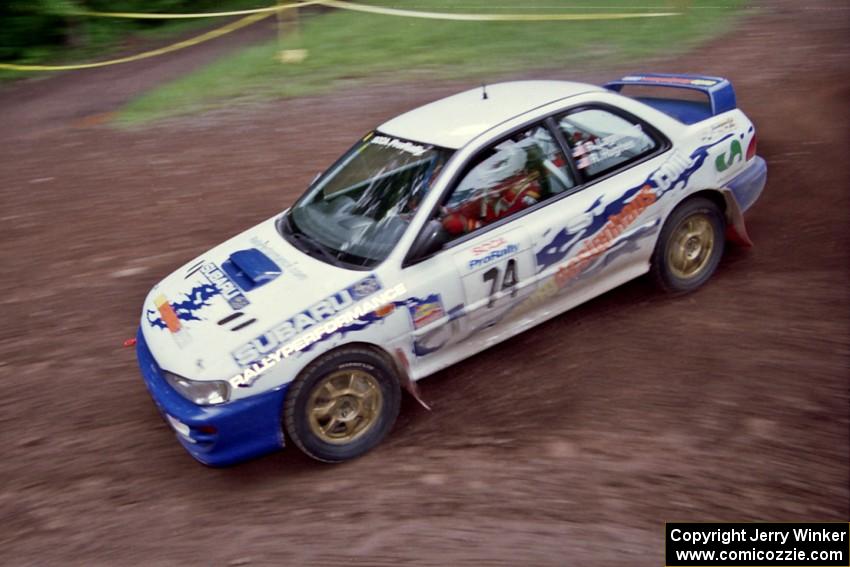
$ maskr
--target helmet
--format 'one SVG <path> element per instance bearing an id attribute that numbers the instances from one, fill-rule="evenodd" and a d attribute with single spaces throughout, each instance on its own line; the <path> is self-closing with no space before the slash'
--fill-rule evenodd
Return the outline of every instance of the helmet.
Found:
<path id="1" fill-rule="evenodd" d="M 526 162 L 526 153 L 517 145 L 511 141 L 507 141 L 496 148 L 497 152 L 482 162 L 479 166 L 479 179 L 482 186 L 487 187 L 492 186 L 519 173 L 524 169 Z"/>

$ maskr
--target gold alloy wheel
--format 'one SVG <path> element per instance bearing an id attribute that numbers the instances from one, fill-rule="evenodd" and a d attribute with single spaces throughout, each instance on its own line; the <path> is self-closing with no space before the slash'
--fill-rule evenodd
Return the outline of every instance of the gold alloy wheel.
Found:
<path id="1" fill-rule="evenodd" d="M 372 428 L 378 420 L 383 402 L 383 397 L 380 385 L 373 375 L 362 370 L 338 370 L 327 375 L 318 383 L 311 393 L 307 406 L 308 419 L 312 432 L 324 442 L 335 444 L 343 444 L 348 443 L 360 437 Z"/>
<path id="2" fill-rule="evenodd" d="M 696 213 L 684 219 L 672 234 L 667 253 L 667 261 L 673 275 L 681 279 L 692 279 L 700 275 L 709 264 L 715 244 L 714 228 L 710 218 L 706 214 Z"/>

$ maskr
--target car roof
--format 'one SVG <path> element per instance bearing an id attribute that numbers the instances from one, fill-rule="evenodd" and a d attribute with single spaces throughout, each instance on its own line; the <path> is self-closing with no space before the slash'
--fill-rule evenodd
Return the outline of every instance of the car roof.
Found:
<path id="1" fill-rule="evenodd" d="M 438 100 L 405 113 L 386 122 L 377 129 L 383 133 L 408 140 L 455 149 L 459 149 L 481 134 L 501 123 L 552 102 L 587 92 L 604 91 L 600 86 L 566 81 L 540 80 L 506 82 L 479 87 Z M 486 88 L 487 99 L 482 95 Z"/>

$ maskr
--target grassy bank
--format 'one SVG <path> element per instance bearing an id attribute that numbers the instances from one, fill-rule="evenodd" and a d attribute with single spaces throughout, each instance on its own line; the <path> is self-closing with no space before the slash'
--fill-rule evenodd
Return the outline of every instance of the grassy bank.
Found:
<path id="1" fill-rule="evenodd" d="M 262 99 L 308 95 L 335 88 L 340 83 L 379 77 L 405 79 L 480 77 L 501 75 L 521 69 L 554 68 L 568 64 L 589 67 L 684 51 L 727 29 L 740 12 L 744 0 L 657 0 L 649 10 L 646 0 L 619 0 L 607 2 L 555 2 L 551 0 L 502 1 L 466 0 L 460 3 L 443 0 L 396 0 L 390 4 L 396 8 L 474 13 L 587 13 L 683 11 L 681 16 L 625 20 L 525 22 L 466 22 L 414 19 L 339 10 L 302 18 L 300 34 L 280 42 L 274 40 L 239 50 L 199 70 L 153 90 L 125 106 L 118 119 L 124 124 L 137 124 L 164 117 L 233 104 L 234 99 Z M 303 62 L 282 64 L 275 57 L 280 49 L 307 49 L 308 56 Z"/>

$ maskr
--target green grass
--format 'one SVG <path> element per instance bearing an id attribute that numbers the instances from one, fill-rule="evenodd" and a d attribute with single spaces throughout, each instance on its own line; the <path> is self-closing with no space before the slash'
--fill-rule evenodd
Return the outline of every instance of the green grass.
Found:
<path id="1" fill-rule="evenodd" d="M 120 124 L 138 124 L 169 116 L 232 105 L 235 101 L 280 98 L 320 93 L 356 81 L 380 78 L 408 80 L 498 77 L 523 69 L 559 68 L 568 65 L 591 68 L 663 54 L 675 54 L 687 50 L 730 28 L 745 0 L 710 0 L 706 2 L 682 0 L 619 0 L 607 2 L 557 2 L 553 0 L 498 1 L 466 0 L 460 3 L 443 0 L 384 1 L 383 5 L 407 9 L 483 13 L 557 13 L 635 11 L 670 11 L 677 6 L 684 7 L 684 16 L 628 20 L 564 22 L 464 22 L 426 20 L 341 11 L 303 17 L 300 36 L 280 43 L 276 40 L 244 48 L 181 78 L 150 91 L 128 104 L 118 115 Z M 275 57 L 279 49 L 307 48 L 308 58 L 300 63 L 281 64 Z"/>

